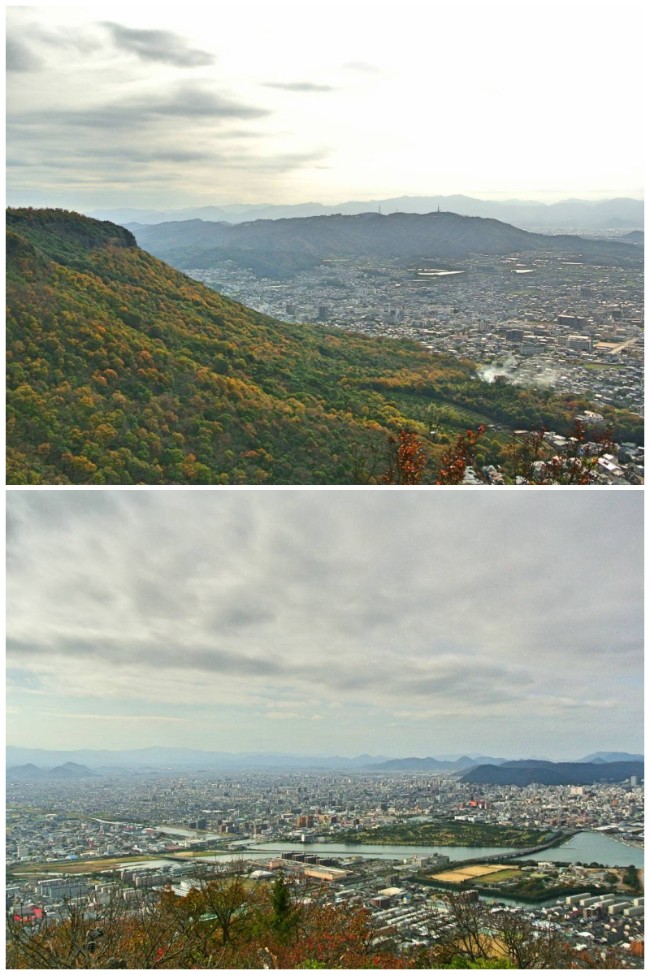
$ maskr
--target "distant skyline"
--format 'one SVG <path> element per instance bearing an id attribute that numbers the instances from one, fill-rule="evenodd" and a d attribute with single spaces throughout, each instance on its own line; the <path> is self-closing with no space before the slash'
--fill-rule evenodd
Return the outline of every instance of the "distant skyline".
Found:
<path id="1" fill-rule="evenodd" d="M 519 198 L 549 202 L 569 198 L 642 197 L 643 75 L 642 5 L 635 0 L 613 4 L 570 0 L 419 2 L 372 4 L 365 0 L 263 3 L 245 0 L 231 5 L 186 4 L 172 8 L 141 3 L 17 6 L 7 7 L 7 204 L 90 209 L 111 207 L 173 208 L 225 203 L 337 203 L 399 196 L 462 194 L 487 199 Z"/>
<path id="2" fill-rule="evenodd" d="M 300 754 L 420 756 L 481 751 L 498 757 L 544 756 L 552 760 L 575 759 L 596 751 L 643 751 L 643 491 L 532 489 L 521 491 L 318 490 L 156 491 L 7 491 L 7 744 L 52 749 L 186 747 L 225 751 L 270 751 Z"/>

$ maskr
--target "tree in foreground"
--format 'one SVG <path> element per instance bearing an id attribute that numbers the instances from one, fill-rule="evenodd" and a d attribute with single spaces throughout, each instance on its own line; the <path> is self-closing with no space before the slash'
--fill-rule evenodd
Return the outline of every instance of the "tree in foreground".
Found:
<path id="1" fill-rule="evenodd" d="M 446 896 L 453 929 L 447 940 L 437 950 L 438 959 L 446 967 L 495 967 L 521 969 L 540 968 L 551 969 L 572 967 L 573 954 L 563 934 L 550 926 L 540 928 L 526 912 L 509 909 L 493 910 L 470 891 Z"/>
<path id="2" fill-rule="evenodd" d="M 486 430 L 485 425 L 479 425 L 476 431 L 470 429 L 459 435 L 454 443 L 443 455 L 441 467 L 438 473 L 437 483 L 443 485 L 455 485 L 462 484 L 468 468 L 474 464 L 476 455 L 476 449 L 480 438 Z"/>
<path id="3" fill-rule="evenodd" d="M 195 885 L 184 898 L 170 891 L 146 892 L 116 886 L 106 905 L 68 904 L 61 919 L 19 911 L 7 918 L 7 968 L 12 969 L 289 969 L 311 968 L 344 969 L 472 968 L 489 969 L 571 968 L 600 969 L 623 967 L 615 949 L 574 952 L 556 927 L 538 925 L 526 912 L 509 909 L 494 910 L 466 893 L 449 895 L 446 931 L 432 948 L 397 949 L 390 929 L 376 930 L 370 912 L 359 905 L 333 905 L 321 889 L 296 885 L 281 874 L 272 885 L 262 885 L 233 870 L 196 878 Z"/>
<path id="4" fill-rule="evenodd" d="M 555 453 L 546 439 L 547 432 L 543 427 L 517 436 L 502 449 L 502 471 L 507 483 L 519 483 L 533 485 L 586 485 L 592 483 L 601 456 L 614 448 L 611 429 L 593 432 L 589 441 L 584 423 L 577 419 L 561 453 Z M 489 476 L 479 469 L 474 469 L 481 438 L 487 428 L 480 424 L 476 430 L 469 429 L 459 435 L 443 455 L 436 483 L 443 485 L 463 484 L 471 467 L 474 481 L 491 483 Z"/>
<path id="5" fill-rule="evenodd" d="M 421 442 L 414 433 L 402 430 L 397 439 L 390 438 L 389 445 L 391 451 L 388 468 L 382 478 L 382 483 L 396 485 L 415 485 L 420 483 L 427 461 L 426 455 Z"/>
<path id="6" fill-rule="evenodd" d="M 108 904 L 89 912 L 87 905 L 67 903 L 63 918 L 52 919 L 46 916 L 25 924 L 20 912 L 9 917 L 7 927 L 7 967 L 13 969 L 86 969 L 285 968 L 318 967 L 343 969 L 372 967 L 393 969 L 407 967 L 407 962 L 389 948 L 378 948 L 368 912 L 361 908 L 343 909 L 324 902 L 317 891 L 308 898 L 297 898 L 285 878 L 278 879 L 271 887 L 260 885 L 237 873 L 226 873 L 199 880 L 184 898 L 169 890 L 157 895 L 116 887 Z"/>

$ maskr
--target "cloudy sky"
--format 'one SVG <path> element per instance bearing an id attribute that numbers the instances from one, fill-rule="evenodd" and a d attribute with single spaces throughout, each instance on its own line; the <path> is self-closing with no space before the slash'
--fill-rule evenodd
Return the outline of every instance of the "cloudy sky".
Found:
<path id="1" fill-rule="evenodd" d="M 522 491 L 52 491 L 8 491 L 8 744 L 48 748 L 186 746 L 228 751 L 275 750 L 306 754 L 381 754 L 396 756 L 475 752 L 514 757 L 578 758 L 593 750 L 642 750 L 642 495 L 641 491 Z"/>
<path id="2" fill-rule="evenodd" d="M 401 195 L 465 193 L 486 198 L 513 197 L 550 200 L 572 197 L 642 196 L 643 38 L 640 0 L 525 0 L 402 0 L 400 4 L 352 0 L 326 0 L 163 5 L 135 2 L 8 7 L 8 203 L 15 205 L 53 205 L 87 210 L 96 207 L 139 206 L 165 208 L 231 202 L 337 202 Z"/>

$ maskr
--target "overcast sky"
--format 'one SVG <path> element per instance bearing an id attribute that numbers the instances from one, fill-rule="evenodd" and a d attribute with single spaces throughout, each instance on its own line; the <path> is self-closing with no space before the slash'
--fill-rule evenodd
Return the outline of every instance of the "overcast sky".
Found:
<path id="1" fill-rule="evenodd" d="M 8 744 L 47 748 L 185 746 L 230 751 L 289 751 L 302 754 L 381 754 L 397 756 L 476 752 L 508 757 L 578 758 L 594 750 L 642 751 L 642 491 L 522 491 L 8 491 Z"/>
<path id="2" fill-rule="evenodd" d="M 643 36 L 640 1 L 580 0 L 403 0 L 399 4 L 352 0 L 312 0 L 305 2 L 241 0 L 212 4 L 91 3 L 69 7 L 46 4 L 8 8 L 8 203 L 16 205 L 53 205 L 88 210 L 94 207 L 141 206 L 164 208 L 230 202 L 340 202 L 403 195 L 462 193 L 486 198 L 513 197 L 549 200 L 642 195 Z"/>

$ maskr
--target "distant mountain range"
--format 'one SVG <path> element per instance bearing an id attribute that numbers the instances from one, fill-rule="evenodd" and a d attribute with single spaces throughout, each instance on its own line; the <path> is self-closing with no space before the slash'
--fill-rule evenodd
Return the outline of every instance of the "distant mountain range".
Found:
<path id="1" fill-rule="evenodd" d="M 95 772 L 83 765 L 68 761 L 62 765 L 52 768 L 40 768 L 31 763 L 7 768 L 7 781 L 42 780 L 72 780 L 97 776 Z"/>
<path id="2" fill-rule="evenodd" d="M 371 767 L 386 760 L 384 756 L 373 756 L 365 754 L 351 758 L 336 756 L 303 756 L 292 754 L 259 752 L 237 753 L 179 748 L 152 747 L 132 750 L 95 750 L 55 751 L 8 746 L 7 751 L 7 765 L 13 772 L 12 766 L 27 767 L 65 763 L 64 768 L 79 762 L 96 769 L 136 769 L 141 768 L 158 769 L 169 768 L 184 769 L 193 768 L 227 770 L 250 769 L 301 769 L 305 768 L 344 769 L 361 769 Z"/>
<path id="3" fill-rule="evenodd" d="M 510 223 L 522 229 L 581 232 L 591 232 L 628 229 L 640 231 L 643 227 L 643 200 L 623 198 L 596 201 L 569 199 L 551 204 L 513 199 L 504 201 L 484 200 L 463 195 L 405 196 L 370 201 L 351 201 L 330 205 L 314 202 L 287 205 L 265 204 L 228 204 L 162 210 L 137 208 L 104 209 L 88 212 L 89 216 L 122 224 L 129 222 L 153 224 L 171 221 L 200 219 L 204 221 L 238 223 L 256 220 L 271 220 L 339 214 L 351 215 L 370 212 L 395 213 L 429 213 L 439 209 L 467 216 L 490 217 Z"/>
<path id="4" fill-rule="evenodd" d="M 129 222 L 128 227 L 142 248 L 180 269 L 208 268 L 227 260 L 265 276 L 281 278 L 316 267 L 330 260 L 371 258 L 378 259 L 445 262 L 462 261 L 473 255 L 500 257 L 514 254 L 529 255 L 548 252 L 585 263 L 603 263 L 615 266 L 642 265 L 643 249 L 634 242 L 588 239 L 570 235 L 548 235 L 532 233 L 492 218 L 472 217 L 443 211 L 424 214 L 411 213 L 340 215 L 252 221 L 236 225 L 193 220 L 147 225 Z"/>
<path id="5" fill-rule="evenodd" d="M 505 759 L 482 756 L 474 759 L 467 756 L 463 756 L 454 760 L 437 759 L 430 757 L 421 758 L 413 757 L 401 759 L 393 759 L 374 765 L 374 770 L 379 771 L 434 771 L 439 770 L 458 771 L 484 764 L 498 765 L 506 761 Z"/>
<path id="6" fill-rule="evenodd" d="M 606 761 L 555 764 L 544 760 L 526 759 L 515 761 L 484 756 L 463 756 L 438 759 L 434 757 L 393 759 L 366 754 L 350 757 L 325 755 L 315 756 L 265 752 L 236 753 L 185 748 L 152 747 L 124 750 L 100 750 L 86 749 L 64 751 L 8 746 L 6 750 L 8 774 L 13 780 L 35 778 L 71 778 L 92 775 L 94 770 L 109 772 L 143 769 L 208 769 L 230 771 L 252 769 L 325 769 L 387 771 L 454 771 L 490 769 L 507 769 L 509 774 L 524 771 L 558 769 L 573 766 L 593 780 L 593 774 L 605 775 L 613 770 L 617 775 L 621 765 L 635 765 L 642 770 L 626 774 L 642 774 L 644 756 L 629 756 L 629 762 L 616 758 L 610 763 Z M 618 756 L 628 753 L 597 753 Z"/>
<path id="7" fill-rule="evenodd" d="M 578 761 L 587 763 L 592 762 L 598 763 L 602 761 L 606 763 L 632 761 L 643 762 L 645 757 L 641 754 L 635 754 L 624 752 L 608 752 L 600 751 L 589 755 Z"/>
<path id="8" fill-rule="evenodd" d="M 476 784 L 491 784 L 524 786 L 532 784 L 561 785 L 588 785 L 598 782 L 620 782 L 635 776 L 642 781 L 644 774 L 644 761 L 632 761 L 564 763 L 555 763 L 540 761 L 521 760 L 504 763 L 498 766 L 486 764 L 478 766 L 470 770 L 461 778 L 461 782 Z"/>

